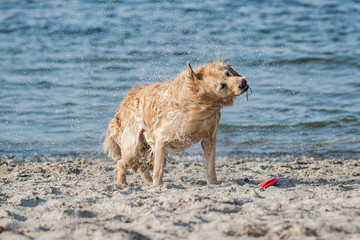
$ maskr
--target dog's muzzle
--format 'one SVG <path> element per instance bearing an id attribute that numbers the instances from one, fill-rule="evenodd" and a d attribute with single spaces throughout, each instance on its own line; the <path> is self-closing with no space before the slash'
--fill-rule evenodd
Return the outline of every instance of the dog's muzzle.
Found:
<path id="1" fill-rule="evenodd" d="M 239 96 L 240 95 L 248 91 L 249 89 L 249 84 L 248 86 L 247 81 L 246 79 L 242 79 L 239 85 L 240 92 Z"/>
<path id="2" fill-rule="evenodd" d="M 247 92 L 249 89 L 250 88 L 249 85 L 247 85 L 242 89 L 240 90 L 243 90 L 242 93 Z"/>

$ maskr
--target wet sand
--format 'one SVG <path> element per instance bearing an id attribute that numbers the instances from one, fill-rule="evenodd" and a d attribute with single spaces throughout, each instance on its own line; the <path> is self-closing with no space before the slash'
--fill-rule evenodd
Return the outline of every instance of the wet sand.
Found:
<path id="1" fill-rule="evenodd" d="M 194 159 L 168 162 L 164 178 L 164 184 L 159 187 L 143 185 L 138 173 L 129 173 L 128 177 L 129 187 L 115 184 L 115 163 L 111 161 L 101 161 L 81 159 L 70 160 L 60 159 L 51 161 L 18 164 L 8 160 L 0 160 L 0 239 L 253 239 L 360 239 L 360 163 L 358 159 L 348 160 L 329 159 L 325 160 L 304 159 L 286 163 L 272 162 L 229 161 L 217 160 L 217 170 L 219 185 L 206 185 L 204 162 Z M 280 178 L 279 184 L 264 190 L 256 185 L 275 176 Z"/>

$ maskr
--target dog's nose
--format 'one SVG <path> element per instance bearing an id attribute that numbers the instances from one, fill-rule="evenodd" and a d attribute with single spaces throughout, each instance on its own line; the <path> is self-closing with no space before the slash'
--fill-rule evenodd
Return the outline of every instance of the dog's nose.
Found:
<path id="1" fill-rule="evenodd" d="M 239 88 L 245 88 L 247 85 L 247 80 L 245 79 L 243 79 L 240 81 Z"/>

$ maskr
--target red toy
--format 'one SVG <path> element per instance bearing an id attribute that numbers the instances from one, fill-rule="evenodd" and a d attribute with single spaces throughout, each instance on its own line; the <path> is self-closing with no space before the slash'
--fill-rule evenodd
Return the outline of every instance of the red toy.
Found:
<path id="1" fill-rule="evenodd" d="M 271 186 L 276 185 L 279 180 L 279 178 L 277 177 L 270 179 L 258 185 L 258 186 L 263 188 L 264 189 L 265 189 Z"/>

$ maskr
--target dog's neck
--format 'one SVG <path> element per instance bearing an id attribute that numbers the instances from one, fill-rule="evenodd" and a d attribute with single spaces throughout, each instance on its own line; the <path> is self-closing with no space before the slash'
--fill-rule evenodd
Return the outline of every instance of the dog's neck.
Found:
<path id="1" fill-rule="evenodd" d="M 174 98 L 179 101 L 178 103 L 180 107 L 183 111 L 188 113 L 193 116 L 197 116 L 201 119 L 205 119 L 210 118 L 215 115 L 220 111 L 223 106 L 223 104 L 219 102 L 214 101 L 214 99 L 210 99 L 199 90 L 196 85 L 193 84 L 191 79 L 188 79 L 186 72 L 182 72 L 171 84 L 171 88 L 172 93 L 178 96 Z M 179 86 L 183 86 L 180 89 Z"/>

